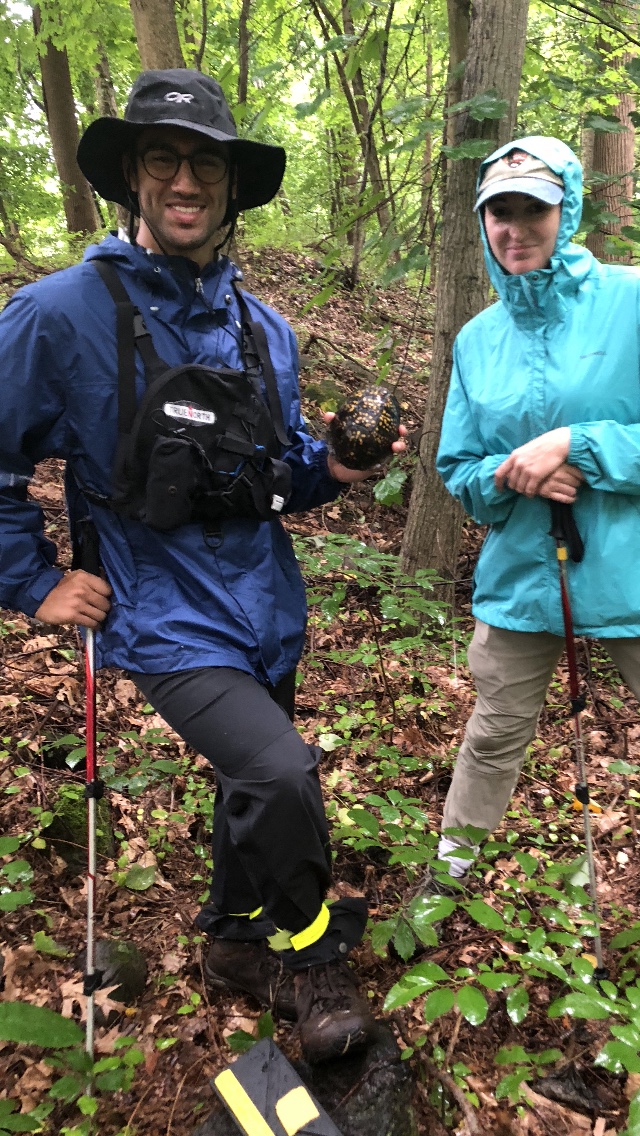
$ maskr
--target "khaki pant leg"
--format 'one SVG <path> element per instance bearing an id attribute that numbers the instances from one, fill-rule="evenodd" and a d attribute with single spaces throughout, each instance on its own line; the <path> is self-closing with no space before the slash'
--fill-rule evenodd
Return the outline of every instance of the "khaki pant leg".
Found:
<path id="1" fill-rule="evenodd" d="M 618 638 L 616 639 L 600 639 L 599 642 L 617 667 L 625 683 L 639 702 L 640 700 L 640 638 Z"/>
<path id="2" fill-rule="evenodd" d="M 545 693 L 564 646 L 563 639 L 545 632 L 536 633 L 514 632 L 495 628 L 478 621 L 468 653 L 469 664 L 477 685 L 477 702 L 467 726 L 444 807 L 443 832 L 471 825 L 491 832 L 497 827 L 507 807 L 526 754 L 526 748 L 534 736 Z M 471 844 L 455 835 L 455 842 Z"/>

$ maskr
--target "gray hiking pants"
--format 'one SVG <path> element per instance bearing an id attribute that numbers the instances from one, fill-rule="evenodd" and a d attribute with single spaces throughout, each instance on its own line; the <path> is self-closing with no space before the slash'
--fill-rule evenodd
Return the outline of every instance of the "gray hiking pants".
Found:
<path id="1" fill-rule="evenodd" d="M 467 657 L 476 683 L 477 701 L 467 726 L 444 807 L 442 830 L 470 825 L 492 831 L 497 827 L 507 807 L 525 758 L 527 748 L 534 736 L 548 685 L 564 648 L 564 639 L 545 632 L 535 633 L 515 632 L 493 627 L 478 620 Z M 618 669 L 628 687 L 640 702 L 640 639 L 622 638 L 598 640 Z M 451 838 L 457 843 L 466 843 L 456 836 Z"/>

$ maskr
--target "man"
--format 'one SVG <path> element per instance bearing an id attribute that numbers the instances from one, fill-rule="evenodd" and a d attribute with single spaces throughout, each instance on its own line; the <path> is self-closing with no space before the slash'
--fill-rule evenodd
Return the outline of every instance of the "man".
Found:
<path id="1" fill-rule="evenodd" d="M 304 587 L 277 509 L 303 510 L 334 499 L 343 485 L 368 475 L 344 468 L 306 432 L 300 415 L 296 347 L 292 331 L 276 313 L 236 288 L 242 274 L 219 250 L 239 211 L 264 204 L 277 194 L 286 158 L 281 148 L 240 139 L 219 85 L 201 73 L 179 70 L 142 73 L 133 87 L 124 119 L 101 118 L 90 125 L 78 146 L 79 166 L 101 196 L 129 207 L 134 218 L 129 241 L 112 236 L 88 250 L 82 263 L 16 293 L 0 318 L 3 421 L 0 427 L 0 602 L 47 623 L 97 628 L 97 664 L 125 668 L 144 695 L 183 738 L 211 761 L 217 775 L 211 897 L 196 921 L 210 939 L 204 970 L 210 987 L 241 990 L 297 1020 L 306 1058 L 318 1062 L 366 1044 L 374 1022 L 344 959 L 361 937 L 366 919 L 365 899 L 323 903 L 331 877 L 328 836 L 317 771 L 319 751 L 304 744 L 292 724 L 295 670 L 304 643 Z M 182 420 L 213 423 L 219 413 L 172 394 L 144 418 L 145 376 L 154 365 L 189 372 L 189 381 L 201 381 L 211 367 L 238 384 L 237 433 L 252 406 L 270 440 L 260 451 L 272 455 L 263 464 L 236 456 L 228 469 L 229 489 L 261 494 L 263 514 L 243 513 L 212 521 L 187 511 L 174 525 L 156 508 L 153 525 L 131 503 L 140 487 L 131 473 L 140 451 L 121 451 L 129 429 L 156 429 L 160 419 L 174 428 L 156 435 L 145 482 L 147 510 L 153 478 L 164 488 L 166 508 L 181 497 L 181 475 L 169 461 L 186 458 L 190 478 L 201 446 Z M 104 579 L 78 569 L 64 574 L 55 565 L 55 547 L 44 536 L 41 510 L 26 494 L 35 463 L 49 456 L 67 459 L 67 490 L 72 533 L 88 511 L 98 532 Z M 132 383 L 136 383 L 137 426 L 124 421 L 127 334 Z M 250 346 L 261 360 L 262 396 L 255 398 L 250 381 Z M 270 468 L 287 488 L 264 496 Z M 128 485 L 118 498 L 112 474 L 115 464 Z M 283 447 L 273 444 L 280 412 L 286 435 Z M 204 477 L 216 455 L 204 454 L 196 476 Z M 222 441 L 234 444 L 230 427 Z"/>

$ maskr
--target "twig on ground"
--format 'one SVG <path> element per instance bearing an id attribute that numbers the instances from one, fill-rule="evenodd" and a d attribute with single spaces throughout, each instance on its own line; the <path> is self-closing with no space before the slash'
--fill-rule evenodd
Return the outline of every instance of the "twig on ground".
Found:
<path id="1" fill-rule="evenodd" d="M 450 1075 L 437 1067 L 426 1055 L 422 1050 L 415 1050 L 415 1055 L 424 1067 L 431 1078 L 438 1080 L 447 1090 L 455 1100 L 463 1114 L 470 1136 L 481 1136 L 481 1130 L 472 1107 L 469 1103 L 462 1090 Z M 390 1016 L 406 1046 L 411 1046 L 411 1042 L 406 1035 L 403 1022 L 397 1014 Z"/>
<path id="2" fill-rule="evenodd" d="M 124 1128 L 124 1133 L 128 1136 L 129 1131 L 132 1127 L 133 1121 L 141 1106 L 151 1091 L 154 1086 L 154 1082 L 152 1080 L 136 1104 Z"/>
<path id="3" fill-rule="evenodd" d="M 190 1074 L 208 1058 L 209 1054 L 206 1054 L 187 1069 L 179 1083 L 169 1117 L 166 1132 L 166 1136 L 171 1136 L 171 1132 L 173 1120 L 182 1089 L 187 1078 Z"/>

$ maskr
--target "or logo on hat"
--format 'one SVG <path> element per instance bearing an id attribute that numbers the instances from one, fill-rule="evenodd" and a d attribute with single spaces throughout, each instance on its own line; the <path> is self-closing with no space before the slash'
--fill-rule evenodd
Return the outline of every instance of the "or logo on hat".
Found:
<path id="1" fill-rule="evenodd" d="M 175 91 L 170 91 L 164 97 L 164 101 L 180 103 L 190 103 L 193 101 L 194 95 L 190 93 L 186 93 Z"/>
<path id="2" fill-rule="evenodd" d="M 528 154 L 522 151 L 512 151 L 506 158 L 506 162 L 509 168 L 518 168 L 529 156 Z"/>

